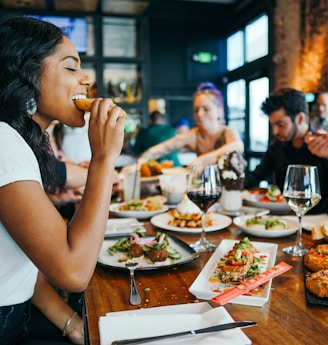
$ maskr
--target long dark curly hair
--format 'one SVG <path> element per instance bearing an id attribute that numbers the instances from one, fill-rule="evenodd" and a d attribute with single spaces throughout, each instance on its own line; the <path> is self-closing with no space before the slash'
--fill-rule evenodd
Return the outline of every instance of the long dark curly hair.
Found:
<path id="1" fill-rule="evenodd" d="M 20 134 L 32 149 L 38 161 L 45 190 L 49 192 L 53 191 L 57 184 L 54 160 L 52 150 L 49 141 L 49 137 L 47 133 L 42 133 L 40 126 L 35 122 L 27 112 L 27 104 L 33 97 L 37 105 L 41 97 L 40 90 L 40 80 L 43 69 L 43 62 L 45 58 L 53 54 L 58 44 L 63 41 L 63 31 L 54 25 L 31 18 L 22 16 L 8 19 L 0 24 L 0 121 L 6 122 Z"/>

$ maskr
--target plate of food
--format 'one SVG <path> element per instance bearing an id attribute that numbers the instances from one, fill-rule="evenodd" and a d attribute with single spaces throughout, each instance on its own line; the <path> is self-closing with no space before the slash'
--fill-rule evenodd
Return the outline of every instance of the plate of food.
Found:
<path id="1" fill-rule="evenodd" d="M 170 211 L 153 216 L 150 221 L 155 226 L 162 229 L 167 230 L 178 232 L 187 233 L 199 233 L 202 231 L 201 224 L 201 215 L 197 214 L 184 215 L 177 218 L 173 216 L 175 209 L 170 210 Z M 226 229 L 232 222 L 230 217 L 216 213 L 209 212 L 206 216 L 207 225 L 205 229 L 206 232 L 211 232 Z"/>
<path id="2" fill-rule="evenodd" d="M 328 306 L 328 244 L 320 244 L 315 247 L 311 248 L 303 257 L 304 270 L 304 276 L 305 292 L 306 300 L 308 304 L 312 304 Z"/>
<path id="3" fill-rule="evenodd" d="M 298 224 L 297 220 L 292 220 L 287 217 L 285 218 L 277 216 L 269 215 L 262 216 L 246 215 L 247 216 L 236 217 L 233 219 L 233 223 L 240 228 L 247 234 L 249 235 L 266 238 L 276 238 L 289 236 L 297 232 L 298 228 Z"/>
<path id="4" fill-rule="evenodd" d="M 243 203 L 246 205 L 261 208 L 269 209 L 271 213 L 276 214 L 286 214 L 291 212 L 291 210 L 287 203 L 283 197 L 279 188 L 275 185 L 266 189 L 262 188 L 243 192 Z"/>
<path id="5" fill-rule="evenodd" d="M 156 196 L 150 197 L 143 199 L 133 200 L 129 202 L 125 203 L 121 203 L 111 204 L 109 209 L 115 216 L 119 217 L 128 218 L 147 219 L 159 213 L 166 212 L 169 208 L 168 206 L 163 204 L 166 202 L 166 198 L 160 195 Z"/>
<path id="6" fill-rule="evenodd" d="M 199 254 L 194 251 L 188 244 L 172 236 L 158 232 L 155 236 L 144 236 L 138 232 L 134 232 L 128 236 L 117 239 L 110 239 L 104 240 L 98 257 L 98 263 L 108 267 L 126 269 L 126 262 L 134 262 L 138 264 L 135 270 L 146 270 L 164 268 L 175 266 L 187 263 L 192 261 L 199 257 Z"/>
<path id="7" fill-rule="evenodd" d="M 209 300 L 217 296 L 240 283 L 274 266 L 275 262 L 278 245 L 273 243 L 268 243 L 251 241 L 246 237 L 239 241 L 233 240 L 222 240 L 220 244 L 217 248 L 196 279 L 190 287 L 189 292 L 201 299 Z M 259 287 L 233 299 L 231 303 L 241 304 L 255 306 L 261 306 L 268 301 L 271 287 L 272 280 Z"/>

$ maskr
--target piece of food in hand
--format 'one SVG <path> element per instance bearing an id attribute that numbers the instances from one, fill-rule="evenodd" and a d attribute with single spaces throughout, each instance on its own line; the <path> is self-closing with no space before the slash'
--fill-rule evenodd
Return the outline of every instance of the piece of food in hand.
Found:
<path id="1" fill-rule="evenodd" d="M 306 288 L 312 293 L 321 298 L 328 297 L 328 270 L 321 270 L 317 272 L 315 272 L 306 277 Z"/>
<path id="2" fill-rule="evenodd" d="M 78 99 L 74 99 L 74 103 L 78 109 L 84 111 L 89 112 L 91 111 L 91 107 L 93 103 L 94 100 L 93 99 L 85 98 L 76 98 Z M 120 115 L 120 117 L 126 118 L 126 112 L 124 111 L 122 111 Z"/>
<path id="3" fill-rule="evenodd" d="M 304 265 L 310 270 L 314 272 L 321 270 L 328 270 L 328 244 L 322 244 L 310 249 L 305 255 L 304 258 Z"/>
<path id="4" fill-rule="evenodd" d="M 273 185 L 269 187 L 267 191 L 259 201 L 262 202 L 284 202 L 285 200 L 282 195 L 279 187 L 275 185 Z"/>
<path id="5" fill-rule="evenodd" d="M 254 216 L 256 217 L 248 218 L 246 221 L 245 225 L 248 227 L 257 229 L 262 230 L 279 230 L 288 229 L 288 223 L 286 220 L 277 218 L 272 216 L 265 216 L 267 217 L 261 216 Z"/>

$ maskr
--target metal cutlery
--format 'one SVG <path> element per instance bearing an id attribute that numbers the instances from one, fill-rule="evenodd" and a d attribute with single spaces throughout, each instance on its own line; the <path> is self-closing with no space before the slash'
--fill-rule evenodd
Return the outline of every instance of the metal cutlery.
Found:
<path id="1" fill-rule="evenodd" d="M 110 343 L 113 345 L 135 345 L 154 341 L 168 338 L 199 334 L 227 330 L 237 328 L 244 328 L 258 325 L 257 323 L 252 321 L 237 321 L 235 322 L 227 323 L 200 329 L 187 331 L 183 332 L 169 334 L 157 336 L 139 338 L 131 339 L 117 340 Z"/>
<path id="2" fill-rule="evenodd" d="M 137 289 L 135 280 L 134 275 L 134 271 L 138 263 L 134 262 L 128 262 L 124 265 L 128 268 L 130 272 L 130 304 L 134 305 L 138 305 L 141 304 L 141 299 Z"/>

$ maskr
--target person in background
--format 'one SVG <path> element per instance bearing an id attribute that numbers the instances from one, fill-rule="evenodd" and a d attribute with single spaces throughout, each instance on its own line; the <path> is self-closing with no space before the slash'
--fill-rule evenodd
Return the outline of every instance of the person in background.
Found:
<path id="1" fill-rule="evenodd" d="M 71 221 L 67 224 L 46 194 L 57 187 L 57 177 L 54 157 L 46 130 L 53 120 L 57 120 L 69 126 L 83 127 L 85 123 L 84 112 L 77 109 L 73 99 L 85 97 L 91 80 L 81 68 L 81 62 L 76 48 L 59 28 L 49 23 L 23 16 L 8 19 L 0 24 L 1 43 L 0 48 L 0 154 L 0 322 L 0 343 L 4 345 L 15 344 L 25 337 L 28 330 L 26 326 L 32 301 L 65 334 L 76 315 L 58 305 L 48 309 L 55 288 L 70 292 L 81 292 L 86 288 L 92 276 L 106 229 L 116 159 L 122 150 L 125 120 L 124 111 L 109 99 L 95 98 L 90 112 L 89 135 L 92 156 L 82 200 Z"/>
<path id="2" fill-rule="evenodd" d="M 289 164 L 305 164 L 318 166 L 319 175 L 322 198 L 318 205 L 312 209 L 312 213 L 319 213 L 328 211 L 327 205 L 328 201 L 328 181 L 326 177 L 328 173 L 328 160 L 320 158 L 311 153 L 306 144 L 305 139 L 308 134 L 310 127 L 308 120 L 308 106 L 305 98 L 305 94 L 300 91 L 290 88 L 283 88 L 271 94 L 262 104 L 262 111 L 269 116 L 273 139 L 268 149 L 261 159 L 261 163 L 256 167 L 254 171 L 246 173 L 244 184 L 245 189 L 250 189 L 254 187 L 258 187 L 261 180 L 268 180 L 273 184 L 278 185 L 282 192 L 286 173 Z"/>
<path id="3" fill-rule="evenodd" d="M 224 121 L 224 106 L 222 94 L 212 83 L 201 83 L 193 97 L 193 109 L 195 121 L 197 126 L 184 133 L 178 134 L 173 138 L 163 142 L 150 148 L 139 157 L 139 161 L 141 162 L 151 158 L 156 159 L 174 151 L 185 150 L 197 153 L 197 158 L 192 161 L 189 165 L 196 164 L 215 164 L 218 158 L 226 152 L 234 151 L 243 152 L 244 146 L 238 133 L 223 123 Z M 136 164 L 123 168 L 123 171 L 132 170 L 136 168 Z"/>
<path id="4" fill-rule="evenodd" d="M 145 152 L 149 148 L 170 138 L 174 137 L 177 133 L 175 129 L 171 125 L 166 124 L 165 115 L 160 112 L 161 111 L 156 110 L 151 113 L 149 117 L 149 124 L 147 128 L 140 129 L 137 135 L 133 150 L 136 155 L 139 155 Z M 166 161 L 172 161 L 174 166 L 179 166 L 180 164 L 178 160 L 177 153 L 173 151 L 159 158 L 159 162 Z"/>
<path id="5" fill-rule="evenodd" d="M 315 104 L 314 109 L 314 110 L 310 115 L 310 124 L 312 129 L 315 130 L 322 129 L 326 131 L 328 130 L 328 91 L 324 92 L 322 92 L 317 95 Z"/>
<path id="6" fill-rule="evenodd" d="M 180 118 L 177 122 L 175 126 L 177 133 L 184 133 L 190 130 L 191 126 L 191 125 L 190 121 L 186 118 Z"/>

